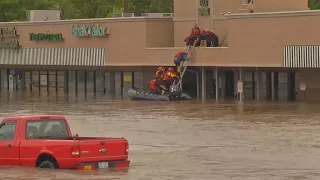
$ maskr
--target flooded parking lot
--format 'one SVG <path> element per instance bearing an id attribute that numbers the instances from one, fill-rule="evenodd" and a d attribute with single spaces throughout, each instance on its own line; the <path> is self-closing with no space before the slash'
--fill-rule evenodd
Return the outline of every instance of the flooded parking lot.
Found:
<path id="1" fill-rule="evenodd" d="M 191 180 L 213 179 L 226 180 L 233 179 L 237 180 L 266 179 L 317 179 L 320 175 L 320 146 L 319 141 L 320 133 L 320 113 L 318 104 L 292 103 L 267 103 L 247 102 L 243 105 L 236 102 L 221 102 L 217 104 L 213 101 L 201 102 L 196 101 L 180 102 L 137 102 L 119 99 L 101 98 L 96 101 L 71 100 L 33 97 L 25 98 L 11 97 L 16 100 L 1 99 L 0 106 L 1 117 L 13 115 L 34 114 L 59 114 L 67 116 L 73 133 L 78 133 L 84 136 L 123 136 L 127 138 L 130 144 L 130 154 L 131 166 L 127 172 L 117 172 L 106 170 L 87 172 L 72 170 L 43 170 L 32 168 L 22 168 L 0 167 L 0 179 L 88 179 L 93 180 L 97 179 L 164 180 L 168 179 Z"/>

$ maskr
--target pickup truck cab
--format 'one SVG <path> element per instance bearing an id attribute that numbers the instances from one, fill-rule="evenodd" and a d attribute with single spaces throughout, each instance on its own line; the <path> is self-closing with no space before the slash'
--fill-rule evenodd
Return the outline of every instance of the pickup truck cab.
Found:
<path id="1" fill-rule="evenodd" d="M 0 165 L 19 166 L 27 166 L 45 168 L 53 168 L 82 169 L 87 170 L 114 167 L 128 167 L 130 163 L 128 159 L 129 148 L 128 141 L 124 138 L 96 137 L 86 137 L 72 136 L 70 128 L 66 119 L 64 116 L 52 115 L 38 115 L 34 116 L 24 116 L 8 117 L 3 120 L 0 125 Z"/>

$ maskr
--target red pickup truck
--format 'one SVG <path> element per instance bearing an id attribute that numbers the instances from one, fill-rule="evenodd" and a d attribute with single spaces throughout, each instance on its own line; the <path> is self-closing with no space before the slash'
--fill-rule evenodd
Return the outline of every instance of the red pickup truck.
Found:
<path id="1" fill-rule="evenodd" d="M 64 116 L 52 115 L 37 115 L 35 116 L 26 116 L 8 117 L 3 120 L 0 125 L 0 165 L 19 166 L 29 166 L 43 168 L 55 168 L 82 169 L 86 170 L 116 167 L 128 167 L 130 163 L 128 159 L 129 148 L 128 141 L 124 138 L 94 137 L 86 137 L 72 136 L 67 120 Z"/>

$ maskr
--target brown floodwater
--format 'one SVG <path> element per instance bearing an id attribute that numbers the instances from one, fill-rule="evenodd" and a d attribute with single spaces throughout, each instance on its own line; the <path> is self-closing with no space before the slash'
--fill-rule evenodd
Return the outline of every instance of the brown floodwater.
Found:
<path id="1" fill-rule="evenodd" d="M 131 166 L 127 172 L 121 172 L 109 170 L 102 170 L 87 172 L 72 170 L 43 170 L 32 168 L 0 167 L 0 179 L 59 179 L 80 180 L 85 179 L 96 180 L 101 179 L 122 180 L 174 180 L 209 180 L 213 179 L 224 180 L 252 180 L 275 179 L 283 180 L 314 179 L 319 179 L 320 173 L 320 115 L 320 104 L 275 102 L 259 103 L 252 101 L 241 104 L 231 101 L 217 103 L 213 101 L 158 102 L 132 101 L 125 99 L 101 97 L 96 100 L 77 100 L 72 99 L 23 96 L 3 96 L 0 103 L 0 109 L 1 117 L 13 115 L 36 114 L 60 114 L 68 117 L 72 132 L 87 136 L 101 136 L 126 137 L 130 144 L 130 154 Z"/>

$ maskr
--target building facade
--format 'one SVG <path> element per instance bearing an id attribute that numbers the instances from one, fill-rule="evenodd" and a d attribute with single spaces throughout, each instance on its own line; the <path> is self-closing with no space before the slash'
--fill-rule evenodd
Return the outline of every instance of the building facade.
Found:
<path id="1" fill-rule="evenodd" d="M 183 90 L 192 95 L 204 99 L 237 99 L 241 101 L 246 100 L 285 100 L 316 101 L 320 100 L 318 92 L 320 85 L 316 78 L 320 64 L 320 40 L 317 35 L 320 29 L 320 11 L 309 11 L 307 0 L 284 0 L 280 1 L 272 0 L 212 0 L 174 0 L 174 17 L 131 17 L 103 19 L 69 20 L 0 23 L 1 35 L 0 46 L 1 90 L 13 92 L 26 91 L 65 94 L 80 96 L 91 94 L 113 94 L 124 95 L 127 90 L 133 87 L 140 87 L 147 88 L 157 66 L 172 66 L 174 54 L 183 49 L 184 45 L 183 39 L 188 35 L 193 24 L 197 23 L 200 28 L 212 30 L 219 38 L 222 47 L 196 48 L 192 54 L 191 60 L 188 64 L 188 70 L 183 80 Z"/>

